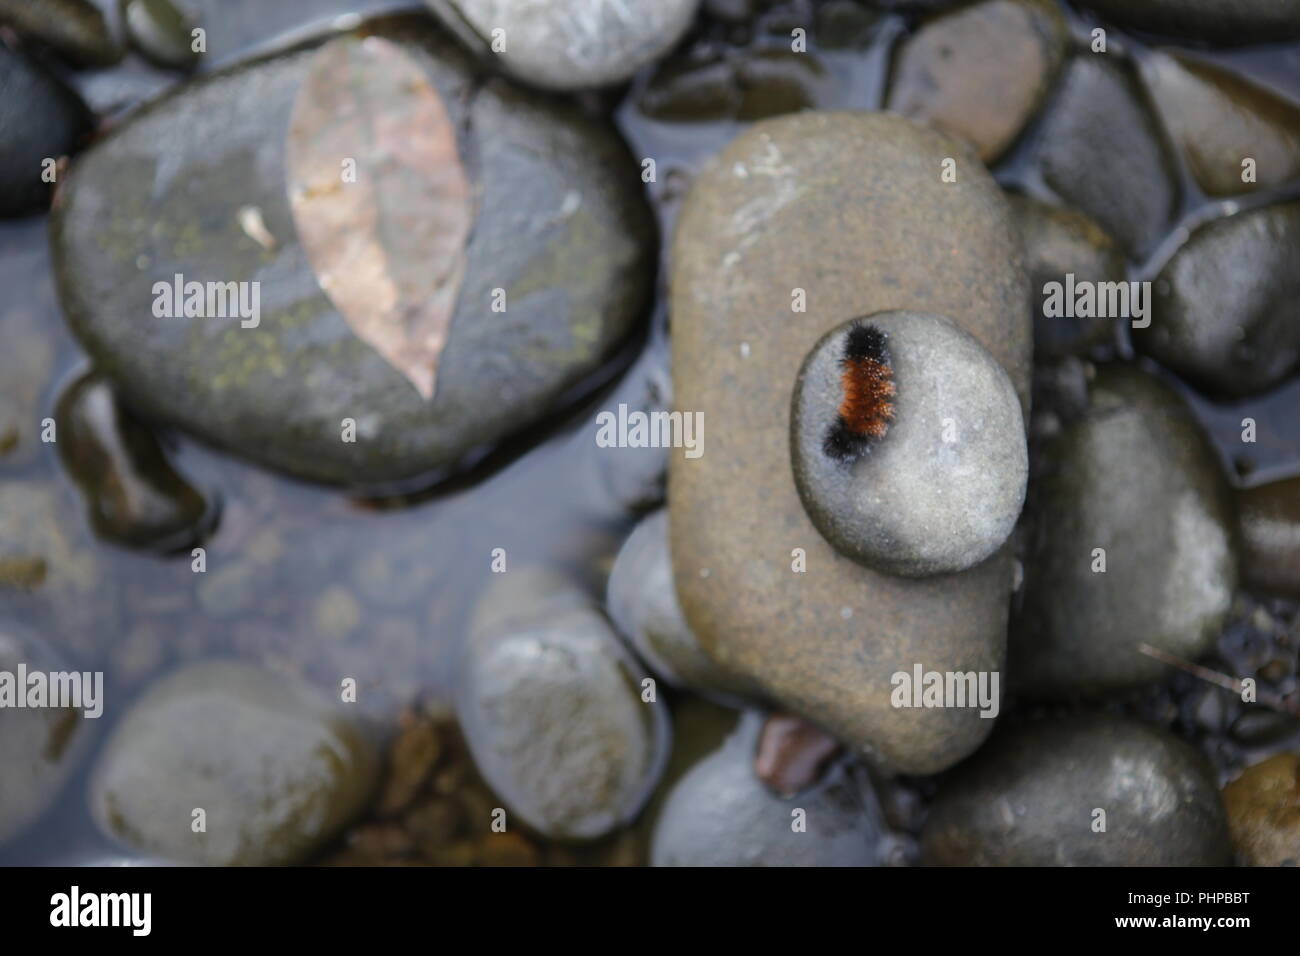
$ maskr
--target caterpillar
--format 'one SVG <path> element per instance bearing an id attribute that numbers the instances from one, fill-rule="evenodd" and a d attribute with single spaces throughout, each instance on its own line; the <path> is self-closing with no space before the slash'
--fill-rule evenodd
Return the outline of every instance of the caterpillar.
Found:
<path id="1" fill-rule="evenodd" d="M 840 360 L 842 399 L 836 419 L 828 429 L 823 442 L 823 451 L 830 457 L 840 461 L 851 461 L 864 453 L 872 442 L 884 437 L 894 414 L 893 397 L 896 391 L 885 334 L 873 326 L 863 323 L 854 323 L 845 337 L 843 355 Z"/>

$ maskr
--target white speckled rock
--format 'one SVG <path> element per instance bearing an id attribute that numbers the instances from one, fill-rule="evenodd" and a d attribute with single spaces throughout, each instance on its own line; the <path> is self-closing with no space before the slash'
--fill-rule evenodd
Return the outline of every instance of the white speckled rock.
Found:
<path id="1" fill-rule="evenodd" d="M 796 483 L 805 507 L 820 532 L 840 552 L 880 572 L 918 577 L 964 570 L 990 557 L 1007 538 L 1020 514 L 1026 492 L 1028 461 L 1024 424 L 1016 391 L 1002 365 L 972 336 L 942 315 L 892 310 L 845 323 L 823 337 L 810 352 L 795 386 L 791 422 L 791 451 Z M 884 436 L 868 443 L 858 457 L 845 462 L 828 455 L 823 445 L 827 429 L 836 421 L 843 394 L 840 365 L 850 328 L 858 323 L 884 334 L 894 381 L 893 417 Z"/>
<path id="2" fill-rule="evenodd" d="M 520 79 L 543 88 L 568 90 L 617 84 L 629 78 L 637 69 L 669 50 L 683 34 L 694 17 L 699 0 L 428 0 L 429 5 L 449 26 L 474 45 L 498 55 L 505 70 Z"/>

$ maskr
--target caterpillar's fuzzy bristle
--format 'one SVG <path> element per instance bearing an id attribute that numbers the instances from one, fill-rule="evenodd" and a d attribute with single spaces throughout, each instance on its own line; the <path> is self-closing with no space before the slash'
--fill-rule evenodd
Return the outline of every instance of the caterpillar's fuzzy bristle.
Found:
<path id="1" fill-rule="evenodd" d="M 845 339 L 843 356 L 840 361 L 842 397 L 836 420 L 828 430 L 822 447 L 828 456 L 843 461 L 851 460 L 864 452 L 871 442 L 884 437 L 894 414 L 893 396 L 897 393 L 885 334 L 873 326 L 859 323 L 851 327 Z"/>

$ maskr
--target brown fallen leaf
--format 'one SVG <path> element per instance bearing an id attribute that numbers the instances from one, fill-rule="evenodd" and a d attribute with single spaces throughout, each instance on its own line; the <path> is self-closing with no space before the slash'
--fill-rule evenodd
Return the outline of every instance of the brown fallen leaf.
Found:
<path id="1" fill-rule="evenodd" d="M 317 51 L 295 100 L 287 141 L 287 184 L 296 229 L 319 283 L 354 332 L 401 372 L 427 401 L 434 395 L 439 357 L 446 343 L 465 267 L 465 249 L 474 217 L 470 185 L 460 158 L 454 126 L 441 98 L 420 66 L 396 44 L 378 37 L 333 39 Z M 355 160 L 355 181 L 346 181 L 347 160 Z"/>
<path id="2" fill-rule="evenodd" d="M 761 731 L 754 763 L 755 773 L 766 786 L 777 795 L 784 798 L 792 797 L 811 786 L 819 780 L 827 764 L 842 748 L 836 739 L 805 720 L 793 714 L 775 713 L 768 716 Z"/>

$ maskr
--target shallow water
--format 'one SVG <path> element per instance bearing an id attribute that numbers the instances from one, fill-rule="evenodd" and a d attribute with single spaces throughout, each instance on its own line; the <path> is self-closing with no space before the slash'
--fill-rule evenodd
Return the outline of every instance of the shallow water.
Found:
<path id="1" fill-rule="evenodd" d="M 84 727 L 97 746 L 146 681 L 178 661 L 233 655 L 259 660 L 333 687 L 342 675 L 357 677 L 365 710 L 385 724 L 420 691 L 448 700 L 455 652 L 469 609 L 487 578 L 493 548 L 505 548 L 512 568 L 541 561 L 569 566 L 600 594 L 608 566 L 635 518 L 610 489 L 611 454 L 595 446 L 594 412 L 640 402 L 665 378 L 667 317 L 662 275 L 658 305 L 646 323 L 648 331 L 605 370 L 611 384 L 533 433 L 485 458 L 470 474 L 408 499 L 366 501 L 273 475 L 174 434 L 164 435 L 178 470 L 225 502 L 219 529 L 207 543 L 208 572 L 192 574 L 187 556 L 160 559 L 92 540 L 82 501 L 48 445 L 29 463 L 0 460 L 0 481 L 34 481 L 54 489 L 70 538 L 97 558 L 99 583 L 80 608 L 52 608 L 37 597 L 5 597 L 2 610 L 52 639 L 76 668 L 106 670 L 107 698 L 104 718 Z M 0 225 L 0 321 L 5 349 L 29 349 L 35 336 L 54 344 L 59 357 L 42 396 L 42 415 L 51 414 L 59 393 L 84 369 L 85 359 L 64 329 L 52 284 L 43 217 Z M 1222 407 L 1188 393 L 1228 467 L 1256 478 L 1300 467 L 1300 378 L 1258 400 Z M 614 114 L 636 157 L 655 156 L 659 175 L 648 188 L 667 240 L 679 204 L 694 170 L 742 127 L 736 122 L 666 123 L 644 118 L 634 106 L 652 71 L 638 75 Z M 0 853 L 0 863 L 66 863 L 122 856 L 90 823 L 85 794 L 91 753 L 48 814 Z M 349 11 L 396 6 L 352 0 L 291 0 L 227 3 L 211 35 L 213 67 L 266 44 L 269 34 Z M 908 24 L 898 16 L 883 18 L 864 50 L 819 51 L 810 28 L 810 49 L 827 67 L 816 97 L 823 108 L 877 108 L 881 101 L 887 52 Z M 1202 742 L 1224 772 L 1243 756 L 1196 722 L 1204 685 L 1176 675 L 1166 688 L 1143 694 L 1138 705 Z M 1300 44 L 1220 54 L 1216 57 L 1300 103 Z M 133 60 L 111 72 L 78 77 L 89 99 L 104 107 L 151 95 L 176 79 Z M 996 172 L 1001 182 L 1036 192 L 1033 129 Z M 1132 263 L 1132 278 L 1148 278 L 1180 240 L 1180 231 L 1216 206 L 1189 187 L 1184 221 L 1147 263 Z M 1249 625 L 1233 625 L 1222 644 L 1222 656 L 1235 663 L 1261 653 Z M 764 18 L 777 25 L 801 16 L 811 27 L 811 3 L 781 3 Z M 1242 462 L 1241 417 L 1258 421 L 1259 439 Z M 1295 632 L 1295 606 L 1270 601 L 1277 618 Z M 709 41 L 725 50 L 737 31 L 716 27 Z M 758 42 L 788 49 L 788 40 L 776 35 Z M 1142 44 L 1127 41 L 1141 60 Z"/>

